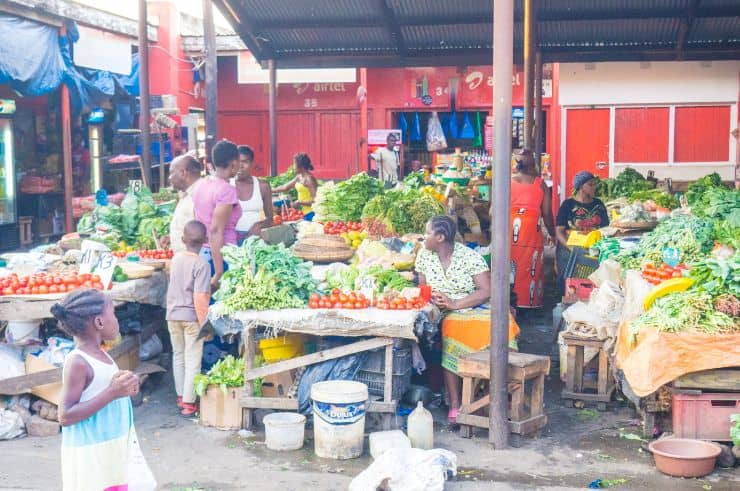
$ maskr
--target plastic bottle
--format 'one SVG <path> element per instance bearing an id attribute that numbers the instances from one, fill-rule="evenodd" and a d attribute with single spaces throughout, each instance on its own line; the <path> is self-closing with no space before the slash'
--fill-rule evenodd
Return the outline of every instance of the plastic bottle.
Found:
<path id="1" fill-rule="evenodd" d="M 423 403 L 419 401 L 415 410 L 408 416 L 408 428 L 407 432 L 413 448 L 417 448 L 426 450 L 434 448 L 434 436 L 433 419 L 431 413 L 423 407 Z"/>

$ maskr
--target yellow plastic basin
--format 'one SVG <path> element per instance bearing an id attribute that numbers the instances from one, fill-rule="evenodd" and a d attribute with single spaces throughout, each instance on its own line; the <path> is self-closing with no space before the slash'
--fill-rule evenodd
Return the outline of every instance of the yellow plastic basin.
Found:
<path id="1" fill-rule="evenodd" d="M 280 337 L 260 340 L 258 345 L 264 359 L 268 364 L 293 358 L 303 353 L 304 345 L 304 336 L 297 334 L 293 334 Z"/>

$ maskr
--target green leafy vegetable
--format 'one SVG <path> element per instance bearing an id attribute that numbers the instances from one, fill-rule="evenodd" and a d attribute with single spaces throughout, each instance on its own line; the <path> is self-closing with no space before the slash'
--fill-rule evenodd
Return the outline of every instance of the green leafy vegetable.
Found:
<path id="1" fill-rule="evenodd" d="M 734 414 L 730 416 L 730 420 L 733 424 L 730 430 L 730 436 L 732 440 L 735 447 L 740 447 L 740 414 Z"/>
<path id="2" fill-rule="evenodd" d="M 715 172 L 699 179 L 690 184 L 687 189 L 686 198 L 689 205 L 692 206 L 703 201 L 703 196 L 709 189 L 719 187 L 721 186 L 721 177 Z"/>
<path id="3" fill-rule="evenodd" d="M 194 377 L 194 387 L 195 393 L 199 396 L 203 396 L 209 385 L 218 385 L 225 394 L 228 387 L 240 387 L 244 385 L 244 362 L 243 358 L 235 358 L 231 355 L 229 355 L 214 364 L 206 374 L 199 374 Z"/>
<path id="4" fill-rule="evenodd" d="M 730 259 L 716 258 L 706 258 L 691 265 L 689 274 L 695 281 L 695 287 L 697 291 L 706 292 L 715 297 L 725 294 L 731 294 L 740 298 L 740 254 L 736 253 Z"/>
<path id="5" fill-rule="evenodd" d="M 676 197 L 662 190 L 656 189 L 652 189 L 648 190 L 638 191 L 631 194 L 628 198 L 631 201 L 646 201 L 651 200 L 663 208 L 674 209 L 679 207 L 679 202 Z"/>
<path id="6" fill-rule="evenodd" d="M 264 178 L 270 185 L 272 189 L 283 185 L 293 180 L 296 176 L 295 168 L 293 164 L 283 173 L 279 174 L 276 176 L 272 176 Z M 294 200 L 297 199 L 297 193 L 295 189 L 291 189 L 288 193 L 289 197 Z"/>
<path id="7" fill-rule="evenodd" d="M 404 179 L 404 185 L 410 188 L 418 189 L 425 185 L 424 171 L 415 171 L 417 172 L 412 172 L 407 175 Z"/>
<path id="8" fill-rule="evenodd" d="M 389 231 L 401 235 L 412 233 L 423 233 L 429 219 L 436 215 L 444 214 L 444 208 L 438 201 L 431 196 L 416 189 L 400 189 L 387 192 L 370 200 L 363 209 L 362 214 L 363 221 L 375 221 L 383 223 Z"/>
<path id="9" fill-rule="evenodd" d="M 351 267 L 344 268 L 337 271 L 327 271 L 326 280 L 329 289 L 337 288 L 343 291 L 351 291 L 355 290 L 356 282 L 360 274 L 360 273 L 356 266 L 349 266 Z"/>
<path id="10" fill-rule="evenodd" d="M 369 176 L 365 173 L 360 173 L 347 180 L 335 184 L 327 183 L 319 187 L 313 207 L 319 221 L 360 221 L 364 205 L 374 197 L 383 193 L 383 184 L 378 180 Z"/>
<path id="11" fill-rule="evenodd" d="M 636 193 L 646 191 L 654 188 L 653 183 L 647 179 L 634 169 L 627 167 L 615 178 L 597 179 L 597 196 L 603 197 L 609 199 L 624 197 L 629 197 Z"/>
<path id="12" fill-rule="evenodd" d="M 692 331 L 713 334 L 722 334 L 736 332 L 740 332 L 740 322 L 725 314 L 715 310 L 713 305 L 712 296 L 708 293 L 691 290 L 689 291 L 672 293 L 656 300 L 652 307 L 633 322 L 630 327 L 631 342 L 634 342 L 639 329 L 646 327 L 665 332 L 681 332 Z"/>
<path id="13" fill-rule="evenodd" d="M 398 271 L 394 269 L 387 269 L 379 265 L 373 265 L 360 276 L 373 278 L 375 281 L 375 288 L 378 293 L 382 293 L 389 289 L 400 291 L 405 288 L 414 286 L 412 282 L 402 277 Z"/>

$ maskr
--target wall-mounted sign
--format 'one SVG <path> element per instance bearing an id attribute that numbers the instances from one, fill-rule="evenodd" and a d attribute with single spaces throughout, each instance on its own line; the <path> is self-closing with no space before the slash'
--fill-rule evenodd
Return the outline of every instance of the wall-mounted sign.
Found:
<path id="1" fill-rule="evenodd" d="M 402 129 L 369 129 L 368 132 L 368 144 L 372 146 L 373 145 L 380 145 L 385 146 L 387 143 L 387 138 L 390 133 L 394 133 L 396 136 L 398 142 L 402 142 Z"/>
<path id="2" fill-rule="evenodd" d="M 123 36 L 79 25 L 78 29 L 80 37 L 74 46 L 74 63 L 78 66 L 126 75 L 131 73 L 132 65 L 131 40 Z"/>
<path id="3" fill-rule="evenodd" d="M 325 84 L 320 86 L 316 92 L 344 92 L 344 87 L 340 84 L 347 83 L 353 83 L 357 81 L 355 68 L 329 69 L 281 69 L 277 68 L 277 84 Z M 269 71 L 263 68 L 249 52 L 243 51 L 239 53 L 237 70 L 238 84 L 269 84 Z"/>

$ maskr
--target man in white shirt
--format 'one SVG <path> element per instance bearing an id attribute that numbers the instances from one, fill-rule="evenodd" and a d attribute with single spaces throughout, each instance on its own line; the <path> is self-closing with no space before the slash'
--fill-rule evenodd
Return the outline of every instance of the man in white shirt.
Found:
<path id="1" fill-rule="evenodd" d="M 170 247 L 175 253 L 187 250 L 182 240 L 185 226 L 187 223 L 195 219 L 194 207 L 192 198 L 192 194 L 201 179 L 202 165 L 198 160 L 189 155 L 184 155 L 174 159 L 170 167 L 170 182 L 174 189 L 179 192 L 179 199 L 173 214 L 170 226 Z"/>
<path id="2" fill-rule="evenodd" d="M 375 161 L 378 172 L 379 179 L 385 183 L 386 187 L 390 187 L 394 185 L 398 182 L 398 172 L 400 165 L 398 152 L 396 150 L 398 140 L 394 133 L 389 133 L 387 137 L 387 146 L 379 149 L 369 156 Z"/>

